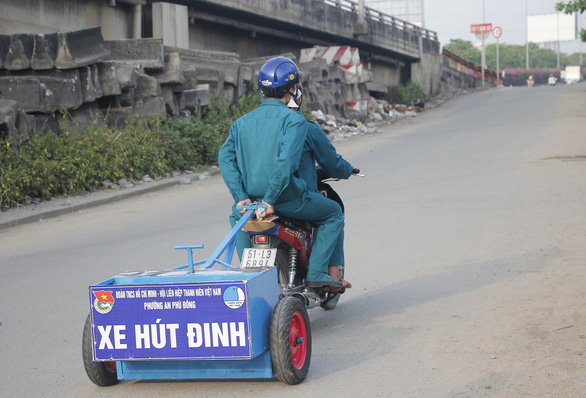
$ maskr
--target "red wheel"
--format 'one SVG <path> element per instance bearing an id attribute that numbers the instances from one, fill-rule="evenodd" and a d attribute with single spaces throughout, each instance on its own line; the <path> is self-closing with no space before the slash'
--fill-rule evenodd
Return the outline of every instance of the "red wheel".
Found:
<path id="1" fill-rule="evenodd" d="M 274 372 L 280 380 L 288 384 L 298 384 L 304 380 L 308 372 L 311 358 L 311 332 L 308 315 L 304 305 L 299 299 L 288 296 L 278 302 L 273 313 L 270 329 L 270 337 L 271 359 L 273 364 Z"/>
<path id="2" fill-rule="evenodd" d="M 107 371 L 111 373 L 116 373 L 116 362 L 112 361 L 113 362 L 104 362 L 104 366 Z"/>
<path id="3" fill-rule="evenodd" d="M 304 367 L 307 356 L 307 328 L 302 314 L 298 310 L 291 316 L 290 333 L 289 339 L 292 361 L 295 368 L 299 370 Z"/>

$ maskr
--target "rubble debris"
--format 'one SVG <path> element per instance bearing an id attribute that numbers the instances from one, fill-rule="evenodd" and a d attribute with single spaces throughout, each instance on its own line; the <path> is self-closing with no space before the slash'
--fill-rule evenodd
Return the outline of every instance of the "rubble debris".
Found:
<path id="1" fill-rule="evenodd" d="M 352 136 L 359 135 L 368 135 L 377 133 L 382 125 L 394 122 L 409 117 L 415 117 L 418 113 L 423 112 L 424 106 L 409 106 L 402 104 L 391 104 L 384 100 L 370 97 L 368 101 L 368 114 L 362 115 L 361 120 L 353 118 L 338 117 L 332 114 L 327 114 L 319 110 L 311 111 L 312 118 L 333 141 L 345 140 Z"/>

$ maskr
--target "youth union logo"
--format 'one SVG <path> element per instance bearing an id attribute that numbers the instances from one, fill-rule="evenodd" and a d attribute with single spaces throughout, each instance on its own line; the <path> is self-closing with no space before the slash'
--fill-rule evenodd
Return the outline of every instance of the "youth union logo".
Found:
<path id="1" fill-rule="evenodd" d="M 235 309 L 240 307 L 244 304 L 245 296 L 244 291 L 240 287 L 234 286 L 230 286 L 224 291 L 223 295 L 223 299 L 226 305 L 230 308 Z"/>
<path id="2" fill-rule="evenodd" d="M 114 298 L 112 296 L 112 291 L 94 291 L 93 293 L 96 298 L 94 301 L 94 307 L 96 311 L 102 314 L 108 313 L 112 310 L 114 302 Z"/>

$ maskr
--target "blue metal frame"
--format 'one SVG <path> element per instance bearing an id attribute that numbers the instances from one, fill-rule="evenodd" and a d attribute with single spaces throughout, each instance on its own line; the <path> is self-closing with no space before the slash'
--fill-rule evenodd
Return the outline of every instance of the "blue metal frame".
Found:
<path id="1" fill-rule="evenodd" d="M 187 250 L 188 264 L 171 269 L 178 270 L 188 268 L 188 272 L 181 274 L 167 274 L 155 275 L 147 273 L 143 275 L 119 275 L 92 286 L 105 288 L 109 285 L 152 285 L 206 282 L 227 281 L 240 281 L 246 284 L 252 353 L 252 357 L 248 359 L 209 359 L 116 361 L 118 379 L 214 379 L 225 378 L 238 379 L 261 378 L 274 378 L 270 355 L 269 332 L 272 312 L 279 299 L 276 267 L 254 270 L 241 270 L 230 265 L 235 249 L 236 237 L 242 228 L 252 217 L 257 205 L 246 206 L 246 212 L 241 219 L 232 229 L 207 260 L 194 262 L 193 257 L 193 249 L 202 249 L 204 245 L 176 245 L 175 250 Z M 211 269 L 215 264 L 221 264 L 221 269 Z M 219 259 L 224 253 L 224 260 Z"/>
<path id="2" fill-rule="evenodd" d="M 223 268 L 233 268 L 230 264 L 232 260 L 235 248 L 237 235 L 246 223 L 251 219 L 254 214 L 254 209 L 256 209 L 256 205 L 246 205 L 246 212 L 239 221 L 231 230 L 228 234 L 207 260 L 201 261 L 194 263 L 193 260 L 193 249 L 199 249 L 203 248 L 203 245 L 179 245 L 175 246 L 175 250 L 187 249 L 188 260 L 188 264 L 183 266 L 177 267 L 172 269 L 182 269 L 188 267 L 190 273 L 194 273 L 194 267 L 197 266 L 202 269 L 208 269 L 213 267 L 216 263 L 220 264 Z M 224 254 L 224 262 L 219 259 L 222 254 Z"/>

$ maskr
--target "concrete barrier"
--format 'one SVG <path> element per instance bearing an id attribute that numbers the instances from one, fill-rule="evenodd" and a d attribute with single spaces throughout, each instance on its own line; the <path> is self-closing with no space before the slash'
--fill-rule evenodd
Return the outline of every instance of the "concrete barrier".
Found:
<path id="1" fill-rule="evenodd" d="M 179 102 L 176 96 L 171 87 L 166 86 L 161 88 L 161 96 L 163 99 L 165 104 L 165 108 L 167 115 L 174 117 L 178 116 L 181 109 L 179 107 Z"/>
<path id="2" fill-rule="evenodd" d="M 119 78 L 118 73 L 117 65 L 113 62 L 101 62 L 97 64 L 98 77 L 102 93 L 102 96 L 110 96 L 117 95 L 121 94 L 121 87 Z"/>
<path id="3" fill-rule="evenodd" d="M 138 104 L 137 109 L 140 113 L 148 117 L 160 117 L 167 118 L 166 105 L 164 99 L 161 97 L 150 97 L 143 100 L 142 104 Z"/>
<path id="4" fill-rule="evenodd" d="M 105 112 L 98 106 L 97 102 L 93 102 L 85 103 L 76 109 L 69 112 L 71 116 L 79 126 L 86 126 L 95 123 L 99 125 L 104 124 L 104 116 Z"/>
<path id="5" fill-rule="evenodd" d="M 158 80 L 159 84 L 180 85 L 185 82 L 185 78 L 183 74 L 182 67 L 182 62 L 179 53 L 175 52 L 164 54 L 164 66 L 162 71 L 151 74 Z"/>
<path id="6" fill-rule="evenodd" d="M 193 50 L 164 46 L 161 39 L 132 39 L 104 41 L 98 27 L 76 31 L 50 34 L 0 36 L 0 100 L 16 104 L 16 117 L 10 107 L 0 108 L 0 115 L 4 121 L 0 130 L 12 135 L 16 146 L 28 139 L 28 134 L 35 130 L 59 132 L 67 127 L 66 119 L 54 117 L 56 113 L 65 110 L 82 125 L 105 120 L 115 128 L 122 126 L 121 121 L 130 115 L 139 112 L 147 116 L 176 117 L 199 116 L 203 107 L 210 106 L 214 97 L 222 98 L 229 103 L 235 102 L 242 96 L 257 89 L 257 78 L 261 67 L 271 56 L 240 60 L 236 53 Z M 348 93 L 345 71 L 319 60 L 299 65 L 304 72 L 305 102 L 310 110 L 317 110 L 340 117 L 346 117 L 348 113 L 346 105 Z M 19 128 L 28 133 L 18 138 L 15 133 Z M 351 89 L 351 94 L 362 95 L 361 88 Z M 296 61 L 294 54 L 287 53 L 282 55 Z"/>
<path id="7" fill-rule="evenodd" d="M 137 71 L 135 72 L 136 80 L 136 89 L 135 93 L 136 99 L 143 99 L 151 97 L 159 97 L 161 94 L 161 87 L 157 79 L 144 73 Z"/>
<path id="8" fill-rule="evenodd" d="M 175 92 L 182 92 L 187 90 L 191 90 L 195 89 L 198 85 L 197 71 L 195 66 L 186 66 L 182 64 L 181 70 L 183 77 L 183 83 L 177 86 L 173 87 Z"/>
<path id="9" fill-rule="evenodd" d="M 5 35 L 0 35 L 0 69 L 3 69 L 4 67 L 5 62 L 4 62 L 9 49 L 10 45 L 11 36 Z"/>
<path id="10" fill-rule="evenodd" d="M 368 113 L 368 101 L 370 97 L 366 83 L 371 80 L 371 74 L 363 68 L 358 48 L 347 46 L 314 46 L 314 47 L 301 50 L 300 64 L 303 68 L 307 65 L 321 65 L 321 77 L 320 86 L 328 87 L 328 90 L 318 91 L 311 98 L 321 98 L 325 95 L 325 100 L 319 104 L 319 109 L 337 117 L 347 117 L 353 112 L 355 117 L 360 113 Z M 310 77 L 319 79 L 319 70 Z M 324 61 L 320 64 L 315 64 L 319 60 Z"/>
<path id="11" fill-rule="evenodd" d="M 36 70 L 47 70 L 55 68 L 55 60 L 57 56 L 58 40 L 58 36 L 56 32 L 51 34 L 39 34 L 34 36 L 34 46 L 31 61 L 31 69 Z"/>
<path id="12" fill-rule="evenodd" d="M 163 43 L 162 39 L 152 39 L 147 38 L 143 39 L 130 39 L 106 41 L 105 44 L 111 54 L 104 60 L 117 62 L 132 66 L 138 69 L 153 70 L 162 70 L 164 67 L 164 56 Z"/>
<path id="13" fill-rule="evenodd" d="M 85 103 L 93 101 L 101 95 L 98 96 L 98 91 L 94 83 L 93 72 L 92 68 L 90 66 L 86 66 L 79 69 L 80 87 L 81 87 L 83 102 Z"/>
<path id="14" fill-rule="evenodd" d="M 482 87 L 482 80 L 474 76 L 459 71 L 442 64 L 441 67 L 441 84 L 440 95 L 449 97 L 459 90 L 476 89 Z"/>
<path id="15" fill-rule="evenodd" d="M 0 77 L 0 91 L 1 99 L 14 100 L 18 105 L 18 109 L 22 109 L 26 112 L 39 112 L 45 109 L 44 106 L 44 94 L 39 80 L 37 77 L 29 76 L 16 76 L 12 77 Z"/>
<path id="16" fill-rule="evenodd" d="M 30 69 L 32 56 L 34 48 L 34 35 L 30 34 L 16 34 L 11 36 L 9 47 L 4 59 L 4 67 L 5 69 L 14 71 Z"/>
<path id="17" fill-rule="evenodd" d="M 210 88 L 208 84 L 202 84 L 191 90 L 187 90 L 183 91 L 183 96 L 184 108 L 198 115 L 199 115 L 201 107 L 206 106 L 210 104 L 212 100 L 212 94 Z"/>
<path id="18" fill-rule="evenodd" d="M 109 55 L 110 51 L 105 46 L 100 27 L 91 28 L 65 32 L 58 32 L 57 53 L 54 66 L 58 69 L 69 69 L 89 65 L 105 59 Z"/>
<path id="19" fill-rule="evenodd" d="M 78 70 L 76 70 L 76 76 L 72 78 L 65 78 L 46 76 L 39 76 L 39 80 L 41 85 L 42 91 L 44 97 L 43 100 L 44 104 L 43 109 L 43 113 L 53 113 L 62 110 L 70 110 L 78 108 L 83 102 L 83 98 Z"/>
<path id="20" fill-rule="evenodd" d="M 5 100 L 0 100 L 0 135 L 4 133 L 9 133 L 15 130 L 16 124 L 16 119 L 18 110 L 17 107 L 17 102 L 13 100 Z"/>
<path id="21" fill-rule="evenodd" d="M 136 89 L 133 87 L 126 87 L 121 90 L 121 94 L 118 97 L 120 105 L 120 106 L 125 107 L 131 107 L 135 105 L 136 103 Z"/>

